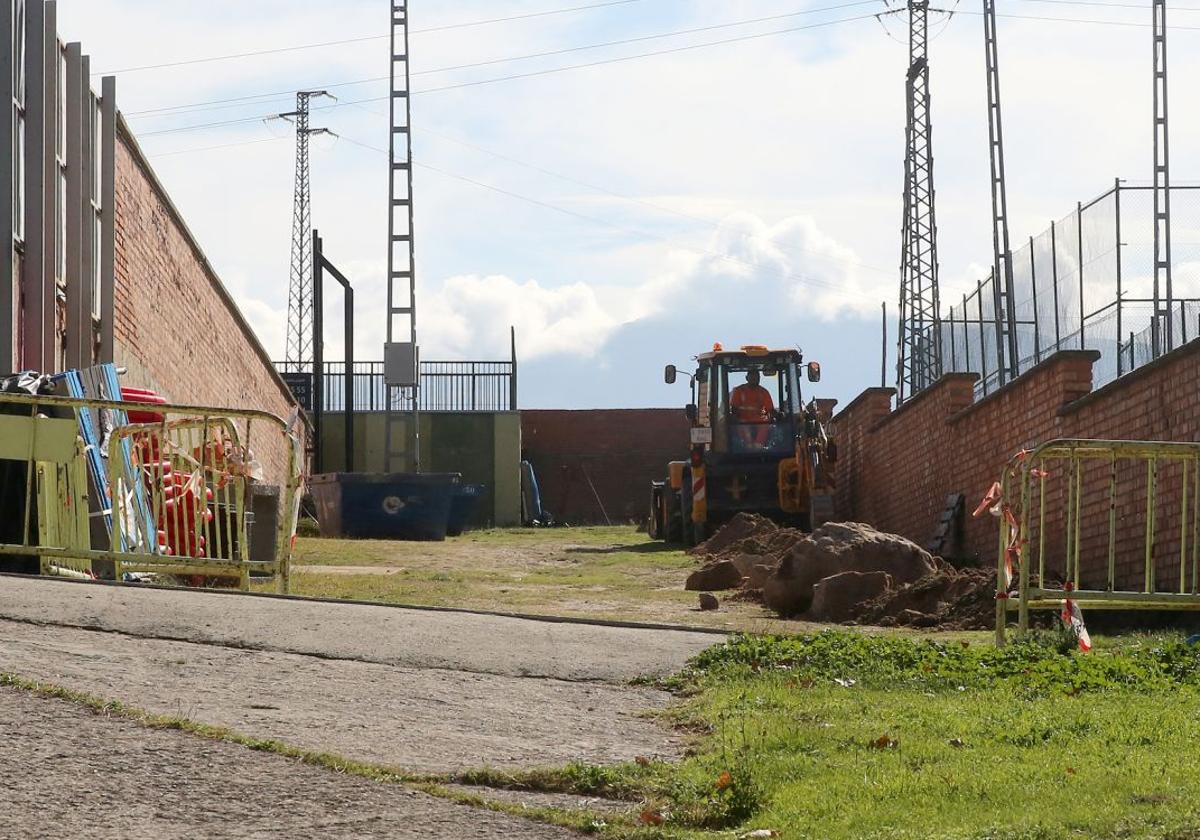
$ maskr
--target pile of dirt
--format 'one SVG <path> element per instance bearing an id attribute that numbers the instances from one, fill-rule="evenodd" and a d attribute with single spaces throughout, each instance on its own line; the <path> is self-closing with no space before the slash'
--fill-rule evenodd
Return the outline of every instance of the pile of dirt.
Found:
<path id="1" fill-rule="evenodd" d="M 988 629 L 994 626 L 995 612 L 996 572 L 984 568 L 959 569 L 943 566 L 916 582 L 885 592 L 860 605 L 857 617 L 859 623 L 892 626 L 935 627 L 941 629 Z"/>
<path id="2" fill-rule="evenodd" d="M 982 570 L 956 570 L 904 537 L 879 531 L 862 523 L 826 523 L 810 534 L 779 526 L 763 516 L 739 514 L 704 543 L 690 550 L 704 564 L 688 577 L 685 589 L 697 591 L 735 590 L 731 600 L 760 600 L 781 616 L 828 622 L 970 629 L 989 626 L 994 612 L 994 573 Z"/>

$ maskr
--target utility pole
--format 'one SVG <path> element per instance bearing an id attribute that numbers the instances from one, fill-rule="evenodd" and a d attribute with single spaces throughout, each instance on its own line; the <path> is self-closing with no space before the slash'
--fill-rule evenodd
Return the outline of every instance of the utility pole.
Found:
<path id="1" fill-rule="evenodd" d="M 983 12 L 988 101 L 989 147 L 993 228 L 993 300 L 996 332 L 998 385 L 1002 385 L 1019 375 L 1019 354 L 1016 319 L 1013 272 L 1008 221 L 996 25 L 995 0 L 983 0 Z"/>
<path id="2" fill-rule="evenodd" d="M 1154 212 L 1154 278 L 1153 287 L 1154 311 L 1152 338 L 1154 358 L 1159 356 L 1163 350 L 1160 324 L 1165 321 L 1166 353 L 1173 349 L 1173 304 L 1170 201 L 1166 13 L 1166 0 L 1152 0 L 1153 30 L 1154 177 L 1153 182 Z M 1161 294 L 1165 292 L 1165 320 L 1160 307 Z"/>
<path id="3" fill-rule="evenodd" d="M 385 423 L 385 468 L 389 473 L 405 466 L 417 473 L 421 468 L 419 417 L 420 389 L 420 364 L 417 340 L 417 321 L 414 232 L 410 76 L 407 0 L 392 0 L 390 21 L 391 47 L 390 68 L 391 94 L 389 98 L 388 225 L 386 340 L 384 351 L 387 412 Z"/>
<path id="4" fill-rule="evenodd" d="M 279 114 L 275 117 L 295 124 L 296 150 L 294 187 L 294 201 L 285 361 L 291 365 L 303 366 L 314 363 L 313 310 L 313 295 L 310 241 L 311 231 L 311 212 L 309 140 L 312 135 L 333 133 L 325 128 L 311 128 L 309 124 L 310 100 L 323 97 L 336 98 L 324 90 L 297 91 L 295 111 Z"/>
<path id="5" fill-rule="evenodd" d="M 897 402 L 902 402 L 935 382 L 942 374 L 937 255 L 928 54 L 927 56 L 929 0 L 908 0 L 909 32 L 909 64 L 906 80 L 907 101 L 905 175 L 903 210 L 900 307 L 897 364 Z"/>

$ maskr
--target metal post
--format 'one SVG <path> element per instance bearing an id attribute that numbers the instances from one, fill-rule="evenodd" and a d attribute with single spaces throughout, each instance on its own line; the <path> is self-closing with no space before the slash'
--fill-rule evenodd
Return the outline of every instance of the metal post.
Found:
<path id="1" fill-rule="evenodd" d="M 1059 285 L 1058 279 L 1056 228 L 1056 223 L 1052 220 L 1050 229 L 1051 235 L 1052 270 L 1052 283 L 1054 310 L 1055 332 L 1055 351 L 1061 350 L 1061 336 L 1060 307 L 1058 289 Z"/>
<path id="2" fill-rule="evenodd" d="M 509 384 L 509 411 L 518 411 L 517 386 L 517 373 L 518 367 L 515 332 L 515 326 L 511 326 L 510 331 L 511 353 L 511 370 Z"/>
<path id="3" fill-rule="evenodd" d="M 988 367 L 986 362 L 984 325 L 982 305 L 982 290 L 977 288 L 976 292 L 976 296 L 978 303 L 978 319 L 980 343 L 979 352 L 982 382 L 985 394 L 989 392 L 988 383 Z"/>
<path id="4" fill-rule="evenodd" d="M 16 158 L 17 148 L 15 109 L 14 68 L 15 56 L 11 46 L 14 41 L 13 27 L 15 22 L 12 0 L 8 0 L 0 14 L 0 40 L 0 98 L 7 103 L 9 113 L 0 126 L 0 158 L 6 162 L 0 169 L 0 235 L 5 238 L 4 252 L 0 259 L 0 371 L 7 372 L 16 369 L 15 339 L 17 334 L 17 312 L 14 308 L 17 277 L 14 272 L 14 239 L 17 228 L 14 208 L 18 187 L 14 180 L 16 170 L 12 163 Z"/>
<path id="5" fill-rule="evenodd" d="M 296 107 L 295 111 L 278 114 L 277 117 L 294 123 L 296 142 L 290 276 L 286 333 L 285 361 L 301 367 L 312 358 L 314 337 L 310 332 L 313 314 L 309 311 L 315 294 L 308 286 L 314 276 L 313 267 L 308 264 L 313 249 L 309 240 L 311 233 L 311 190 L 309 150 L 312 135 L 333 133 L 325 128 L 309 128 L 310 100 L 332 96 L 325 90 L 305 90 L 296 92 Z"/>
<path id="6" fill-rule="evenodd" d="M 84 330 L 87 323 L 84 316 L 88 303 L 82 299 L 82 230 L 83 216 L 81 209 L 83 203 L 85 183 L 82 178 L 83 134 L 83 96 L 87 79 L 83 72 L 81 44 L 71 42 L 66 49 L 66 161 L 66 206 L 63 211 L 65 219 L 66 281 L 66 368 L 84 367 Z"/>
<path id="7" fill-rule="evenodd" d="M 406 436 L 408 445 L 405 452 L 413 470 L 419 472 L 421 467 L 420 440 L 420 398 L 421 378 L 417 330 L 417 314 L 414 230 L 409 39 L 407 0 L 392 0 L 390 7 L 390 23 L 388 177 L 389 190 L 388 223 L 386 341 L 390 344 L 397 342 L 396 317 L 407 320 L 407 336 L 415 361 L 416 372 L 412 386 L 397 386 L 395 396 L 388 385 L 388 416 L 385 422 L 385 469 L 392 470 L 401 453 L 394 449 L 393 424 L 399 419 L 400 409 L 395 403 L 407 390 L 411 401 L 408 410 Z M 405 246 L 403 259 L 397 259 L 397 246 Z"/>
<path id="8" fill-rule="evenodd" d="M 909 63 L 906 81 L 907 102 L 904 213 L 902 233 L 901 284 L 899 322 L 897 402 L 902 402 L 941 377 L 940 318 L 931 114 L 930 108 L 929 67 L 927 50 L 928 0 L 908 0 L 909 28 Z"/>
<path id="9" fill-rule="evenodd" d="M 1123 360 L 1119 345 L 1119 341 L 1123 331 L 1122 314 L 1122 297 L 1123 293 L 1122 280 L 1121 205 L 1120 201 L 1121 185 L 1119 177 L 1114 183 L 1116 268 L 1116 332 L 1118 348 L 1116 355 L 1118 377 L 1123 374 Z"/>
<path id="10" fill-rule="evenodd" d="M 1035 363 L 1041 361 L 1040 346 L 1040 319 L 1039 314 L 1035 256 L 1034 245 L 1034 239 L 1030 235 L 1029 240 L 1030 272 L 1032 299 L 1034 337 L 1034 353 Z"/>
<path id="11" fill-rule="evenodd" d="M 61 116 L 58 105 L 61 88 L 66 81 L 59 78 L 60 58 L 55 0 L 47 0 L 42 9 L 44 16 L 42 38 L 42 63 L 41 72 L 45 87 L 45 131 L 43 137 L 43 195 L 41 204 L 42 214 L 43 257 L 41 331 L 42 345 L 40 370 L 57 370 L 60 347 L 57 334 L 57 302 L 58 250 L 64 243 L 60 242 L 57 221 L 61 212 L 59 190 L 59 137 Z"/>
<path id="12" fill-rule="evenodd" d="M 1085 342 L 1085 334 L 1084 279 L 1083 248 L 1082 213 L 1082 202 L 1077 202 L 1077 216 L 1076 220 L 1077 232 L 1077 255 L 1079 298 L 1079 314 L 1080 318 L 1079 335 L 1079 348 L 1084 350 Z"/>
<path id="13" fill-rule="evenodd" d="M 1002 385 L 1019 374 L 1018 345 L 1016 331 L 1015 294 L 1008 223 L 997 41 L 994 0 L 983 0 L 983 13 L 987 83 L 993 229 L 993 294 L 997 333 L 998 371 L 998 384 Z"/>
<path id="14" fill-rule="evenodd" d="M 963 322 L 962 326 L 963 330 L 964 362 L 964 370 L 970 372 L 971 368 L 970 337 L 968 323 L 967 295 L 964 293 L 962 297 L 962 306 Z"/>
<path id="15" fill-rule="evenodd" d="M 115 362 L 115 211 L 116 125 L 117 119 L 116 96 L 116 76 L 106 76 L 102 78 L 101 133 L 95 140 L 100 146 L 100 189 L 99 202 L 101 213 L 99 282 L 100 286 L 100 362 Z"/>
<path id="16" fill-rule="evenodd" d="M 82 153 L 76 165 L 81 168 L 82 188 L 81 200 L 77 206 L 70 207 L 67 212 L 81 215 L 80 238 L 81 265 L 79 282 L 82 356 L 79 362 L 79 367 L 90 367 L 95 361 L 94 319 L 96 315 L 96 236 L 94 203 L 97 169 L 95 122 L 93 118 L 95 104 L 90 82 L 90 56 L 84 55 L 82 59 L 82 85 L 79 106 L 81 111 Z"/>
<path id="17" fill-rule="evenodd" d="M 312 254 L 311 267 L 311 307 L 312 319 L 311 340 L 313 375 L 313 386 L 312 395 L 314 442 L 313 473 L 323 473 L 323 420 L 324 390 L 323 323 L 323 266 L 321 258 L 319 238 L 314 234 L 311 239 Z"/>
<path id="18" fill-rule="evenodd" d="M 955 371 L 959 370 L 957 363 L 957 342 L 955 336 L 955 326 L 953 308 L 951 307 L 948 309 L 950 322 L 949 329 L 949 334 L 951 346 L 951 369 Z"/>
<path id="19" fill-rule="evenodd" d="M 48 371 L 54 369 L 43 353 L 46 345 L 44 310 L 55 305 L 53 294 L 47 298 L 44 278 L 48 262 L 53 260 L 53 250 L 48 258 L 44 228 L 47 221 L 53 226 L 54 215 L 46 213 L 45 202 L 46 155 L 53 157 L 53 147 L 47 148 L 46 137 L 53 137 L 54 121 L 47 118 L 56 111 L 56 103 L 47 96 L 45 20 L 47 8 L 45 4 L 34 2 L 26 8 L 25 53 L 26 74 L 25 97 L 25 135 L 24 186 L 25 201 L 24 228 L 24 252 L 21 266 L 22 330 L 23 336 L 18 357 L 22 368 Z"/>
<path id="20" fill-rule="evenodd" d="M 1160 314 L 1160 294 L 1165 290 L 1166 306 L 1166 352 L 1173 350 L 1173 305 L 1170 198 L 1166 8 L 1166 0 L 1152 0 L 1153 92 L 1154 167 L 1153 172 L 1154 218 L 1154 281 L 1153 290 L 1156 325 Z M 1161 353 L 1156 333 L 1154 351 L 1155 358 Z"/>

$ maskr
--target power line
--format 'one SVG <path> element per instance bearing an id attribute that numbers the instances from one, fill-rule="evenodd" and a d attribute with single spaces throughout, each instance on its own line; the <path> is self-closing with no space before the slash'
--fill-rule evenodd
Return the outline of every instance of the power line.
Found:
<path id="1" fill-rule="evenodd" d="M 712 219 L 681 211 L 625 194 L 542 167 L 538 165 L 502 154 L 448 135 L 422 128 L 420 134 L 426 134 L 455 143 L 501 160 L 617 198 L 635 203 L 657 211 L 670 214 L 718 229 L 722 228 L 722 223 Z M 866 264 L 856 260 L 847 260 L 827 255 L 815 254 L 805 249 L 790 249 L 814 258 L 837 262 L 867 269 L 891 276 L 895 274 L 895 269 L 886 269 Z M 735 231 L 740 236 L 750 241 L 761 239 L 757 235 Z"/>
<path id="2" fill-rule="evenodd" d="M 625 38 L 611 41 L 563 48 L 553 50 L 417 71 L 411 75 L 428 75 L 476 68 L 511 62 L 556 56 L 570 53 L 637 43 L 779 20 L 794 17 L 875 4 L 878 0 L 853 0 L 844 3 L 755 18 L 732 21 L 692 28 Z M 254 99 L 290 95 L 292 91 L 275 92 L 195 103 L 195 110 L 210 110 L 201 106 L 246 102 Z M 192 108 L 192 106 L 169 106 L 128 113 L 127 116 L 143 116 L 165 112 L 178 113 Z M 323 88 L 337 87 L 387 81 L 389 77 L 382 76 L 319 86 Z"/>
<path id="3" fill-rule="evenodd" d="M 138 72 L 266 55 L 345 45 L 370 41 L 387 39 L 389 35 L 372 35 L 331 41 L 257 50 L 240 53 L 211 56 L 97 72 L 93 76 Z M 608 0 L 605 2 L 527 13 L 505 17 L 464 22 L 412 30 L 412 34 L 444 31 L 589 10 L 636 3 L 643 0 Z"/>
<path id="4" fill-rule="evenodd" d="M 835 11 L 853 7 L 877 4 L 878 0 L 856 0 L 850 2 L 749 19 L 714 24 L 662 33 L 631 37 L 607 42 L 562 48 L 555 50 L 444 67 L 415 72 L 413 75 L 425 75 L 469 69 L 521 60 L 549 57 L 576 52 L 610 47 L 656 40 L 688 34 L 692 34 L 767 22 L 829 11 Z"/>
<path id="5" fill-rule="evenodd" d="M 859 21 L 874 18 L 871 14 L 848 17 L 746 35 L 618 57 L 518 74 L 455 84 L 415 91 L 413 95 L 430 93 L 545 75 L 572 70 L 593 67 L 723 45 Z M 256 116 L 178 127 L 141 133 L 143 137 L 256 122 L 271 115 Z M 312 110 L 321 110 L 388 100 L 386 96 L 340 102 Z"/>
<path id="6" fill-rule="evenodd" d="M 279 137 L 271 137 L 239 142 L 214 145 L 194 148 L 180 149 L 147 155 L 151 158 L 156 158 L 186 154 L 196 153 L 245 146 L 290 139 L 289 137 L 281 136 Z"/>
<path id="7" fill-rule="evenodd" d="M 413 91 L 414 95 L 427 94 L 542 76 L 579 69 L 588 68 L 724 45 L 876 18 L 872 13 L 787 28 L 676 47 L 522 73 L 458 83 Z M 1001 18 L 1049 22 L 1116 26 L 1140 28 L 1148 28 L 1151 24 L 1126 21 L 1110 21 L 1080 18 L 1066 18 L 1009 14 L 998 14 Z M 143 137 L 249 123 L 264 119 L 271 115 L 259 115 L 250 117 L 185 126 L 140 133 Z M 388 100 L 386 96 L 340 102 L 325 108 L 334 108 Z M 1200 30 L 1197 26 L 1176 26 L 1173 30 Z M 959 10 L 956 14 L 981 15 L 981 11 Z"/>
<path id="8" fill-rule="evenodd" d="M 765 32 L 733 37 L 725 39 L 641 53 L 629 56 L 616 57 L 543 70 L 428 88 L 414 92 L 421 94 L 426 94 L 514 80 L 537 77 L 564 71 L 602 66 L 643 58 L 654 57 L 763 38 L 871 19 L 875 17 L 872 13 Z"/>
<path id="9" fill-rule="evenodd" d="M 690 33 L 737 26 L 798 15 L 843 9 L 868 4 L 871 0 L 853 2 L 761 18 L 730 22 L 692 29 L 637 37 L 596 44 L 565 48 L 558 50 L 522 55 L 420 71 L 412 75 L 441 73 L 490 65 L 620 45 Z M 272 98 L 292 95 L 294 89 L 256 94 L 126 112 L 127 117 L 167 116 L 211 110 L 222 110 L 225 105 L 234 106 Z M 1134 22 L 1003 14 L 999 17 L 1042 21 L 1144 27 L 1150 25 Z M 1103 8 L 1144 8 L 1139 4 L 1097 2 L 1093 0 L 1022 0 L 1027 2 Z M 323 88 L 345 87 L 386 81 L 389 77 L 382 76 L 317 85 Z M 484 80 L 423 91 L 430 92 L 525 77 L 519 75 L 493 80 Z M 543 71 L 537 75 L 596 65 L 584 64 Z M 961 11 L 956 8 L 953 14 L 980 14 L 972 11 Z M 1184 7 L 1178 11 L 1200 11 L 1200 7 Z M 1171 28 L 1186 30 L 1199 28 L 1175 25 Z M 643 57 L 641 54 L 618 59 L 623 61 Z M 462 25 L 478 25 L 496 21 L 481 21 Z M 640 2 L 640 0 L 621 0 L 621 2 Z M 359 101 L 382 101 L 377 99 Z M 645 55 L 662 54 L 656 52 Z"/>
<path id="10" fill-rule="evenodd" d="M 729 254 L 689 245 L 647 231 L 639 230 L 582 213 L 451 172 L 429 164 L 414 162 L 415 166 L 492 192 L 581 220 L 611 228 L 641 238 L 659 241 L 678 248 L 759 269 L 767 268 L 765 264 L 754 263 Z M 846 292 L 841 284 L 793 274 L 781 271 L 779 277 L 783 279 L 836 292 L 838 296 L 847 299 L 856 297 Z M 341 133 L 340 138 L 360 147 L 382 154 L 387 154 L 386 150 L 353 139 Z"/>

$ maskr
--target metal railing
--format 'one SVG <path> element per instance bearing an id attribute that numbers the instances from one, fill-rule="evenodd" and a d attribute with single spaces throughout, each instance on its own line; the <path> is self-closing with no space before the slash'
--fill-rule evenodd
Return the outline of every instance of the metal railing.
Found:
<path id="1" fill-rule="evenodd" d="M 496 412 L 517 410 L 516 361 L 421 361 L 420 367 L 419 410 L 423 412 Z M 355 362 L 352 378 L 354 411 L 384 411 L 388 409 L 389 390 L 385 382 L 383 362 Z M 344 412 L 346 366 L 344 362 L 325 362 L 323 366 L 322 389 L 322 409 L 327 412 Z M 311 389 L 312 365 L 276 362 L 276 368 L 297 392 L 297 380 L 301 389 L 306 381 Z M 393 410 L 411 410 L 411 394 L 407 389 L 400 393 L 393 389 Z M 311 410 L 311 401 L 296 394 L 299 401 Z"/>
<path id="2" fill-rule="evenodd" d="M 1068 599 L 1109 609 L 1200 609 L 1200 443 L 1059 439 L 1014 456 L 1006 466 L 995 499 L 1000 514 L 997 572 L 996 641 L 1004 644 L 1008 611 L 1018 611 L 1018 633 L 1028 632 L 1030 610 L 1061 608 Z"/>
<path id="3" fill-rule="evenodd" d="M 161 576 L 165 581 L 191 585 L 250 587 L 252 574 L 259 583 L 273 579 L 279 592 L 287 592 L 301 487 L 300 439 L 282 420 L 266 412 L 165 405 L 149 407 L 159 419 L 151 423 L 128 423 L 125 412 L 136 407 L 126 402 L 0 393 L 0 461 L 22 467 L 23 494 L 19 505 L 3 513 L 9 523 L 20 523 L 0 541 L 0 555 L 37 558 L 42 574 L 122 580 L 126 573 L 145 572 Z M 251 480 L 259 473 L 250 448 L 265 437 L 281 442 L 287 453 L 272 557 L 251 557 L 248 512 Z M 99 445 L 84 445 L 83 426 L 99 433 Z M 103 467 L 89 473 L 89 461 L 103 452 Z M 90 525 L 96 519 L 105 522 L 102 530 Z"/>
<path id="4" fill-rule="evenodd" d="M 1061 349 L 1099 350 L 1101 357 L 1093 369 L 1095 386 L 1103 385 L 1200 335 L 1200 186 L 1171 187 L 1175 235 L 1173 245 L 1173 290 L 1170 298 L 1154 285 L 1152 188 L 1120 182 L 1091 202 L 1078 204 L 1075 210 L 1012 252 L 1014 318 L 1007 323 L 1016 340 L 1017 359 L 1009 359 L 1001 319 L 1008 321 L 1007 312 L 997 312 L 998 292 L 991 274 L 947 310 L 940 324 L 941 371 L 978 373 L 977 396 L 987 395 L 1005 383 L 1013 371 L 1018 375 Z"/>

